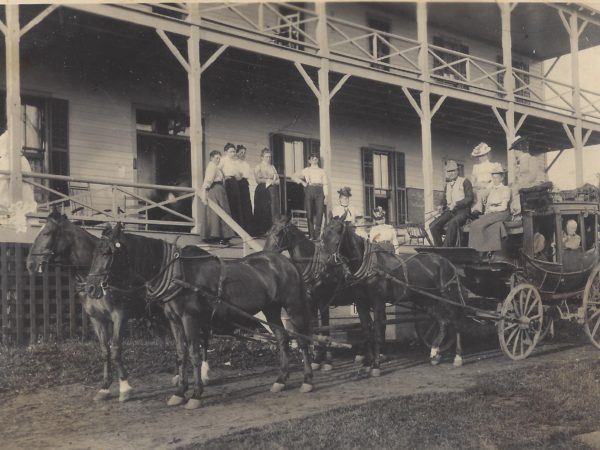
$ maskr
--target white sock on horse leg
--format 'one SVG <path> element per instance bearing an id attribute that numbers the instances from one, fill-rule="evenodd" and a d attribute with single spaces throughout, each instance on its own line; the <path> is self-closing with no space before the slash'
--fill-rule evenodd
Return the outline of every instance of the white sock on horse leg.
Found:
<path id="1" fill-rule="evenodd" d="M 126 392 L 132 389 L 128 382 L 128 380 L 120 380 L 119 391 L 120 393 L 125 392 Z"/>
<path id="2" fill-rule="evenodd" d="M 201 366 L 201 379 L 204 381 L 206 381 L 210 379 L 209 374 L 210 369 L 208 361 L 203 360 Z"/>
<path id="3" fill-rule="evenodd" d="M 430 354 L 430 358 L 436 358 L 439 353 L 439 348 L 437 347 L 432 347 L 431 350 Z"/>

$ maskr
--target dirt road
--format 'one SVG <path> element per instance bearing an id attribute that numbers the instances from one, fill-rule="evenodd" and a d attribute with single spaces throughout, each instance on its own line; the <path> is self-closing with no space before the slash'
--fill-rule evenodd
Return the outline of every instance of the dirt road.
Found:
<path id="1" fill-rule="evenodd" d="M 456 369 L 448 361 L 437 367 L 431 367 L 422 352 L 395 358 L 383 364 L 381 378 L 369 378 L 351 361 L 338 361 L 333 372 L 315 372 L 315 391 L 308 394 L 300 394 L 301 374 L 299 370 L 294 371 L 285 391 L 279 394 L 270 394 L 269 388 L 277 373 L 272 367 L 245 373 L 225 368 L 213 371 L 214 383 L 206 388 L 201 409 L 189 412 L 181 407 L 167 407 L 166 402 L 171 393 L 170 380 L 166 374 L 152 375 L 130 381 L 135 390 L 134 399 L 120 405 L 117 391 L 110 400 L 100 403 L 93 402 L 95 387 L 73 384 L 21 395 L 5 401 L 0 408 L 0 442 L 3 449 L 27 448 L 32 449 L 64 448 L 71 449 L 173 448 L 202 441 L 235 431 L 282 420 L 301 417 L 348 404 L 355 404 L 375 399 L 429 392 L 459 391 L 471 386 L 478 375 L 485 373 L 554 362 L 581 360 L 598 357 L 597 350 L 589 346 L 555 345 L 540 345 L 533 356 L 522 362 L 514 363 L 496 351 L 468 355 L 462 368 Z"/>

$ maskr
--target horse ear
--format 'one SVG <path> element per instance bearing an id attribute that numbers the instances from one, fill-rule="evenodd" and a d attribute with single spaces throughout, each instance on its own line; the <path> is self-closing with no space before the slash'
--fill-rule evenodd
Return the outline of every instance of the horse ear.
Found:
<path id="1" fill-rule="evenodd" d="M 123 230 L 123 224 L 120 222 L 118 222 L 113 229 L 113 234 L 115 237 L 119 237 Z"/>
<path id="2" fill-rule="evenodd" d="M 51 219 L 58 220 L 62 217 L 62 216 L 56 206 L 53 206 L 53 207 L 48 217 Z"/>
<path id="3" fill-rule="evenodd" d="M 112 235 L 113 229 L 110 223 L 106 223 L 102 232 L 102 236 L 105 237 L 109 237 Z"/>

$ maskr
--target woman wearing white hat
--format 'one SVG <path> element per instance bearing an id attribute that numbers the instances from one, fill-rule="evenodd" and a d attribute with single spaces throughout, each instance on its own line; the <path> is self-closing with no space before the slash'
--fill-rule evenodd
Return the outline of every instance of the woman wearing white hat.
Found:
<path id="1" fill-rule="evenodd" d="M 378 243 L 382 248 L 391 252 L 395 252 L 399 247 L 396 230 L 392 225 L 385 223 L 386 212 L 381 206 L 377 206 L 373 211 L 373 217 L 375 224 L 371 229 L 369 235 L 369 240 L 372 242 Z"/>
<path id="2" fill-rule="evenodd" d="M 502 240 L 506 235 L 506 231 L 502 223 L 510 218 L 509 206 L 511 195 L 510 189 L 502 183 L 504 178 L 505 171 L 501 164 L 495 163 L 491 171 L 493 181 L 485 202 L 485 214 L 471 224 L 469 235 L 469 247 L 473 248 L 480 252 L 500 251 L 502 247 Z"/>
<path id="3" fill-rule="evenodd" d="M 495 165 L 490 161 L 489 156 L 491 149 L 488 144 L 482 142 L 473 149 L 471 156 L 477 158 L 477 162 L 473 166 L 473 171 L 471 179 L 475 196 L 475 200 L 472 211 L 480 213 L 483 212 L 483 205 L 484 199 L 492 183 L 492 174 L 491 172 Z"/>

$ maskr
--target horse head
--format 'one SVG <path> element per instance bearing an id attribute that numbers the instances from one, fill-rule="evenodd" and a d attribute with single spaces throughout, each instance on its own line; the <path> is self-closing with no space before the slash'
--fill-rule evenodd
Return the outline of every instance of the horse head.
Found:
<path id="1" fill-rule="evenodd" d="M 89 297 L 98 299 L 102 297 L 110 282 L 118 281 L 119 278 L 123 278 L 128 273 L 126 236 L 123 232 L 122 224 L 118 223 L 112 228 L 108 223 L 102 233 L 101 239 L 97 243 L 92 258 L 92 262 L 86 282 L 85 290 Z"/>
<path id="2" fill-rule="evenodd" d="M 267 237 L 264 246 L 264 251 L 270 251 L 281 252 L 285 250 L 290 250 L 293 244 L 288 233 L 290 232 L 289 228 L 291 225 L 289 216 L 283 215 L 279 218 L 274 220 L 273 224 L 267 233 Z"/>
<path id="3" fill-rule="evenodd" d="M 67 233 L 67 228 L 71 223 L 55 207 L 49 215 L 45 224 L 36 237 L 33 243 L 27 258 L 26 266 L 29 273 L 41 272 L 44 265 L 54 262 L 62 257 L 66 257 L 70 249 L 72 242 Z"/>
<path id="4" fill-rule="evenodd" d="M 325 228 L 322 235 L 322 248 L 326 256 L 329 263 L 333 262 L 337 263 L 340 255 L 340 252 L 346 231 L 347 225 L 343 218 L 332 218 Z"/>

